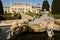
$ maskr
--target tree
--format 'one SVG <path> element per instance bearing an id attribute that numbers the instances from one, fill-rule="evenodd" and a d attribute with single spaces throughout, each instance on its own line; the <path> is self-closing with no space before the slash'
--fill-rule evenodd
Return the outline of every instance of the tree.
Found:
<path id="1" fill-rule="evenodd" d="M 1 0 L 0 1 L 0 15 L 3 14 L 4 14 L 3 7 Z"/>
<path id="2" fill-rule="evenodd" d="M 60 0 L 53 0 L 52 5 L 52 9 L 51 10 L 53 14 L 56 13 L 60 13 Z"/>
<path id="3" fill-rule="evenodd" d="M 47 0 L 44 0 L 42 6 L 42 10 L 43 12 L 45 8 L 48 12 L 49 10 L 49 4 Z"/>

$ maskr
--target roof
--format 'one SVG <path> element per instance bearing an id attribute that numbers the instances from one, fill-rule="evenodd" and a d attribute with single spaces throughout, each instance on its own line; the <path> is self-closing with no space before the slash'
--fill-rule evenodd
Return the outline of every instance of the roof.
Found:
<path id="1" fill-rule="evenodd" d="M 32 6 L 32 8 L 40 8 L 40 6 Z"/>

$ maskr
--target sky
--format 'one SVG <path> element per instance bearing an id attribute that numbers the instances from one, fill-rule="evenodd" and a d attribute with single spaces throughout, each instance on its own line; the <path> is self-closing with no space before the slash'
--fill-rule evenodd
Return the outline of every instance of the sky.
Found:
<path id="1" fill-rule="evenodd" d="M 33 5 L 37 5 L 38 4 L 42 5 L 42 4 L 44 0 L 2 0 L 3 7 L 4 6 L 9 6 L 11 2 L 12 3 L 19 2 L 27 3 L 31 3 Z M 53 0 L 48 0 L 48 1 L 51 6 L 52 1 Z"/>

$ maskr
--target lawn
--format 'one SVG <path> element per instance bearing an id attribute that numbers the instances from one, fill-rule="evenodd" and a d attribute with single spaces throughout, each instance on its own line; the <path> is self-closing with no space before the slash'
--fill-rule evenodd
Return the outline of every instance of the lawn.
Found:
<path id="1" fill-rule="evenodd" d="M 60 14 L 52 14 L 52 16 L 56 19 L 60 19 Z"/>

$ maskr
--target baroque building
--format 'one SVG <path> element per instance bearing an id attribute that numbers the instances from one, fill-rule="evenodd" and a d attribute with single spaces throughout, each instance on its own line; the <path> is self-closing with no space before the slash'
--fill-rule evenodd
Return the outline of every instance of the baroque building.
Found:
<path id="1" fill-rule="evenodd" d="M 10 13 L 16 12 L 17 13 L 26 13 L 30 11 L 31 12 L 38 13 L 41 9 L 41 7 L 37 5 L 38 6 L 33 6 L 32 4 L 24 3 L 10 3 L 10 7 L 4 7 L 4 11 L 8 11 L 9 12 L 10 10 Z"/>

